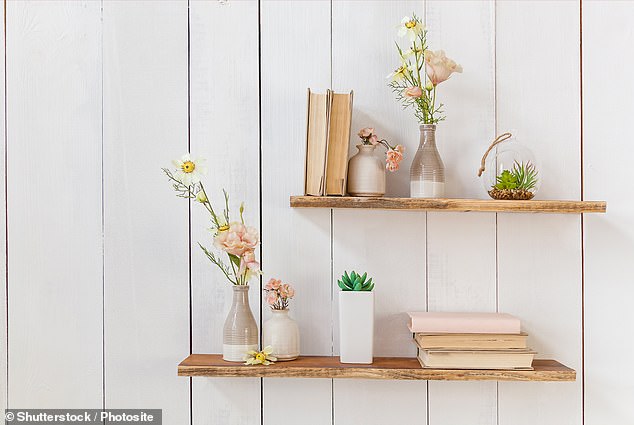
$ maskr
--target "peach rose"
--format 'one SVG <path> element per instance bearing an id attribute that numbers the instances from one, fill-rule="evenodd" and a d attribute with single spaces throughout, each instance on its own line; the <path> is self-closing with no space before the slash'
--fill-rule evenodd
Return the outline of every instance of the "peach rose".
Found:
<path id="1" fill-rule="evenodd" d="M 403 158 L 404 147 L 402 145 L 398 145 L 393 149 L 387 150 L 386 155 L 386 169 L 391 172 L 395 171 L 399 169 L 399 164 Z"/>
<path id="2" fill-rule="evenodd" d="M 254 251 L 250 250 L 244 253 L 240 260 L 240 264 L 239 273 L 241 274 L 248 270 L 251 273 L 257 273 L 261 270 L 259 268 L 260 264 L 256 261 Z"/>
<path id="3" fill-rule="evenodd" d="M 283 284 L 280 288 L 280 296 L 283 298 L 293 298 L 293 297 L 295 293 L 294 289 L 291 285 L 287 284 Z"/>
<path id="4" fill-rule="evenodd" d="M 358 136 L 361 138 L 367 138 L 371 136 L 374 132 L 374 128 L 366 127 L 368 128 L 364 128 L 359 131 Z"/>
<path id="5" fill-rule="evenodd" d="M 273 306 L 277 301 L 278 300 L 278 296 L 276 291 L 268 291 L 266 297 L 266 301 L 269 305 Z"/>
<path id="6" fill-rule="evenodd" d="M 229 229 L 225 231 L 221 231 L 214 237 L 214 245 L 218 248 L 230 254 L 242 257 L 245 252 L 254 250 L 259 242 L 259 235 L 257 230 L 253 227 L 248 227 L 241 223 L 237 222 L 233 222 L 229 225 Z"/>
<path id="7" fill-rule="evenodd" d="M 378 144 L 378 136 L 377 136 L 374 134 L 373 134 L 368 138 L 368 142 L 374 145 Z"/>
<path id="8" fill-rule="evenodd" d="M 279 288 L 281 284 L 281 280 L 276 280 L 275 278 L 271 278 L 265 286 L 265 288 L 264 289 L 268 291 L 273 290 L 275 290 Z"/>
<path id="9" fill-rule="evenodd" d="M 427 49 L 424 53 L 424 57 L 426 65 L 426 73 L 430 80 L 433 86 L 445 81 L 455 72 L 461 73 L 463 70 L 461 66 L 451 59 L 446 56 L 444 51 L 440 50 L 436 52 Z"/>
<path id="10" fill-rule="evenodd" d="M 423 92 L 421 88 L 417 86 L 413 86 L 406 89 L 405 88 L 404 94 L 406 97 L 413 98 L 418 98 L 422 96 Z"/>

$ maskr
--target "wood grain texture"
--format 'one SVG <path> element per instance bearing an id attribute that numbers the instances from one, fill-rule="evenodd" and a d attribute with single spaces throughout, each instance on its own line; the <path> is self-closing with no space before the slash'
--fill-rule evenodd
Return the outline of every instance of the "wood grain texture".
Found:
<path id="1" fill-rule="evenodd" d="M 345 271 L 367 272 L 375 281 L 375 331 L 374 354 L 378 356 L 412 356 L 416 353 L 406 326 L 406 311 L 424 309 L 425 293 L 425 250 L 424 241 L 425 231 L 424 214 L 391 213 L 383 211 L 344 211 L 334 210 L 333 215 L 333 259 L 332 272 L 334 353 L 339 354 L 338 287 L 336 281 Z M 332 2 L 332 58 L 333 89 L 339 92 L 355 91 L 350 150 L 351 155 L 357 152 L 358 130 L 364 127 L 374 127 L 378 135 L 394 144 L 403 144 L 407 153 L 399 172 L 387 173 L 387 193 L 392 196 L 409 196 L 409 167 L 419 140 L 418 126 L 409 112 L 404 112 L 387 85 L 386 75 L 398 65 L 399 59 L 393 42 L 397 39 L 396 26 L 404 15 L 414 10 L 420 11 L 424 3 L 419 1 L 383 1 L 361 2 L 352 0 Z M 335 424 L 362 423 L 370 425 L 386 423 L 387 418 L 392 423 L 422 423 L 425 419 L 427 386 L 425 382 L 415 382 L 402 387 L 392 382 L 377 382 L 367 387 L 357 380 L 335 380 L 333 389 L 334 411 L 333 419 Z M 362 410 L 353 400 L 357 398 L 367 400 Z M 408 235 L 395 244 L 393 235 Z M 377 157 L 384 158 L 384 151 L 381 147 Z M 386 410 L 385 405 L 395 406 Z M 416 409 L 407 409 L 416 404 Z M 408 266 L 397 266 L 397 262 Z"/>
<path id="2" fill-rule="evenodd" d="M 266 366 L 249 366 L 224 361 L 219 354 L 191 354 L 178 365 L 178 376 L 234 377 L 281 377 L 304 378 L 344 378 L 367 379 L 422 380 L 501 380 L 524 381 L 575 381 L 575 371 L 554 360 L 536 359 L 533 363 L 534 370 L 473 370 L 423 369 L 416 358 L 402 357 L 375 357 L 373 363 L 369 365 L 340 363 L 338 357 L 330 356 L 300 356 L 296 361 L 280 362 Z"/>
<path id="3" fill-rule="evenodd" d="M 242 201 L 245 206 L 244 218 L 248 225 L 260 228 L 259 193 L 259 169 L 258 42 L 258 5 L 255 0 L 224 3 L 214 1 L 189 3 L 190 63 L 190 149 L 193 155 L 207 159 L 208 172 L 204 180 L 206 191 L 216 209 L 220 210 L 224 202 L 222 190 L 226 189 L 230 196 L 232 219 L 239 220 L 239 206 Z M 232 288 L 223 273 L 207 259 L 197 243 L 211 247 L 210 216 L 198 203 L 191 203 L 191 236 L 192 348 L 194 352 L 222 352 L 222 328 L 232 302 Z M 223 380 L 194 380 L 192 387 L 192 419 L 194 423 L 258 424 L 261 416 L 260 389 L 259 379 L 234 382 Z M 261 294 L 259 279 L 253 278 L 250 283 L 250 308 L 259 323 Z M 262 255 L 258 248 L 256 256 Z"/>
<path id="4" fill-rule="evenodd" d="M 409 210 L 428 211 L 489 212 L 523 212 L 546 213 L 571 213 L 575 214 L 584 213 L 606 213 L 606 201 L 581 201 L 547 200 L 513 201 L 486 199 L 449 199 L 437 198 L 433 199 L 411 198 L 334 197 L 290 196 L 290 206 L 294 208 L 345 208 Z"/>
<path id="5" fill-rule="evenodd" d="M 634 3 L 615 1 L 596 2 L 583 1 L 583 89 L 584 197 L 590 197 L 599 193 L 611 202 L 610 213 L 600 217 L 584 217 L 585 259 L 584 263 L 585 285 L 585 425 L 634 424 L 634 385 L 629 372 L 625 372 L 631 363 L 631 354 L 634 350 L 634 339 L 617 337 L 634 322 L 632 277 L 634 273 L 634 202 L 626 174 L 631 162 L 632 146 L 629 137 L 623 137 L 632 131 L 631 112 L 634 108 L 634 97 L 624 94 L 632 91 L 632 79 L 628 70 L 632 61 L 630 55 L 622 56 L 622 52 L 628 51 L 634 42 L 634 34 L 631 29 L 631 23 L 634 18 Z M 606 68 L 611 70 L 608 84 L 601 83 Z M 604 356 L 608 345 L 613 347 L 607 362 Z"/>
<path id="6" fill-rule="evenodd" d="M 509 2 L 499 1 L 496 5 L 496 45 L 497 117 L 498 133 L 510 131 L 533 151 L 540 165 L 543 181 L 537 197 L 541 199 L 580 199 L 581 164 L 580 156 L 579 2 L 557 1 L 546 2 L 536 1 Z M 511 313 L 522 319 L 523 328 L 529 335 L 528 345 L 543 356 L 556 358 L 581 371 L 582 339 L 581 312 L 581 216 L 559 215 L 498 214 L 498 311 Z M 582 423 L 582 389 L 580 380 L 573 384 L 559 388 L 538 384 L 521 387 L 499 383 L 499 425 L 578 425 Z M 538 63 L 548 63 L 562 78 L 548 79 L 534 67 Z M 532 24 L 539 20 L 539 30 Z"/>
<path id="7" fill-rule="evenodd" d="M 444 49 L 447 55 L 462 65 L 465 72 L 453 76 L 438 88 L 439 100 L 443 103 L 447 119 L 438 125 L 437 140 L 446 169 L 446 194 L 450 196 L 473 197 L 486 197 L 481 180 L 473 168 L 495 134 L 495 40 L 494 3 L 489 1 L 466 1 L 454 2 L 426 0 L 425 22 L 429 30 L 428 37 L 429 47 L 433 50 Z M 464 214 L 457 212 L 431 212 L 427 212 L 427 253 L 428 311 L 483 311 L 492 312 L 496 310 L 496 214 Z M 428 390 L 429 410 L 429 424 L 453 424 L 488 425 L 496 423 L 497 411 L 497 386 L 495 382 L 430 382 Z M 465 43 L 464 37 L 455 34 L 469 34 L 469 43 Z"/>
<path id="8" fill-rule="evenodd" d="M 96 2 L 7 2 L 7 71 L 8 137 L 7 196 L 11 201 L 8 208 L 9 260 L 9 323 L 9 406 L 14 407 L 50 408 L 63 406 L 67 408 L 101 407 L 102 403 L 102 288 L 101 115 L 101 5 Z"/>
<path id="9" fill-rule="evenodd" d="M 187 151 L 187 3 L 179 1 L 146 2 L 142 1 L 103 1 L 104 48 L 104 150 L 105 276 L 105 370 L 106 386 L 105 403 L 107 408 L 144 408 L 154 406 L 162 408 L 164 423 L 190 423 L 189 381 L 174 377 L 172 365 L 189 352 L 188 241 L 188 217 L 187 202 L 176 197 L 166 177 L 161 174 L 161 167 L 171 167 L 171 161 Z"/>
<path id="10" fill-rule="evenodd" d="M 292 193 L 303 193 L 306 123 L 306 88 L 323 93 L 330 87 L 330 1 L 305 1 L 297 2 L 264 0 L 260 2 L 261 14 L 262 170 L 262 262 L 265 282 L 272 276 L 295 285 L 297 292 L 291 303 L 291 316 L 299 324 L 301 353 L 309 355 L 332 355 L 331 288 L 331 213 L 327 210 L 295 210 L 288 208 L 288 196 Z M 263 380 L 263 423 L 321 425 L 332 421 L 332 386 L 330 381 L 303 380 Z M 263 321 L 271 318 L 267 307 L 263 307 Z"/>

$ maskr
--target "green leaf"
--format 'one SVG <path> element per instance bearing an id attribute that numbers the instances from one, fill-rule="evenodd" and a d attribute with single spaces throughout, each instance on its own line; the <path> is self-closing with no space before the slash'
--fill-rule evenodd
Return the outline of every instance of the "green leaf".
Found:
<path id="1" fill-rule="evenodd" d="M 240 265 L 240 258 L 237 256 L 233 254 L 228 254 L 230 260 L 235 266 L 239 267 Z"/>
<path id="2" fill-rule="evenodd" d="M 354 286 L 353 290 L 356 291 L 360 291 L 362 290 L 362 286 L 361 282 L 357 281 Z"/>

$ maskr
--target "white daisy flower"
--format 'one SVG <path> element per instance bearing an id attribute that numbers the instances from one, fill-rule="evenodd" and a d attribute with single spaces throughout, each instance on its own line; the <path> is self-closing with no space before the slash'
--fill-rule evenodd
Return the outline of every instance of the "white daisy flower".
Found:
<path id="1" fill-rule="evenodd" d="M 400 67 L 396 69 L 385 78 L 390 79 L 393 81 L 401 81 L 406 78 L 406 77 L 409 72 L 408 68 L 404 65 L 401 65 Z"/>
<path id="2" fill-rule="evenodd" d="M 399 26 L 398 35 L 399 37 L 403 37 L 407 35 L 410 41 L 415 41 L 419 35 L 423 32 L 425 28 L 423 24 L 415 17 L 411 18 L 406 15 L 402 20 Z"/>
<path id="3" fill-rule="evenodd" d="M 184 185 L 187 186 L 200 182 L 201 177 L 206 174 L 207 168 L 203 165 L 206 160 L 201 158 L 197 159 L 192 159 L 189 153 L 185 153 L 181 158 L 172 161 L 173 164 L 177 169 L 173 176 Z"/>

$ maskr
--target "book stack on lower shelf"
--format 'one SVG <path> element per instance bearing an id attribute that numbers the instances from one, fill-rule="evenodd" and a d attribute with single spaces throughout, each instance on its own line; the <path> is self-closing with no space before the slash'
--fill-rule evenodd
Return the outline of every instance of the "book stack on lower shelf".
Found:
<path id="1" fill-rule="evenodd" d="M 536 352 L 527 347 L 527 334 L 522 332 L 520 320 L 508 314 L 500 313 L 455 313 L 433 312 L 410 312 L 409 328 L 414 334 L 414 341 L 418 351 L 417 358 L 423 368 L 444 369 L 520 370 L 533 370 L 532 364 Z"/>

